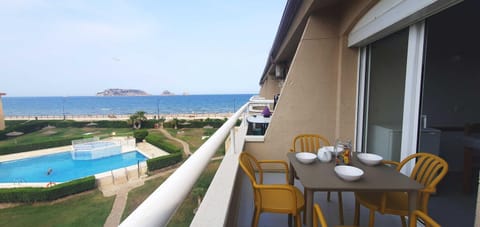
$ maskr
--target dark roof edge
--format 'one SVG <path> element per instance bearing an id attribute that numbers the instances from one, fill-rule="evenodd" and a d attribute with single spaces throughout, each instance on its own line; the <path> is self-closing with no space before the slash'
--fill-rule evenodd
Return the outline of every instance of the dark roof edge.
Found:
<path id="1" fill-rule="evenodd" d="M 278 53 L 280 47 L 287 33 L 289 28 L 291 25 L 297 11 L 303 0 L 288 0 L 279 25 L 273 44 L 266 61 L 265 67 L 260 80 L 260 85 L 263 84 L 269 68 L 272 63 L 274 63 L 274 58 Z"/>

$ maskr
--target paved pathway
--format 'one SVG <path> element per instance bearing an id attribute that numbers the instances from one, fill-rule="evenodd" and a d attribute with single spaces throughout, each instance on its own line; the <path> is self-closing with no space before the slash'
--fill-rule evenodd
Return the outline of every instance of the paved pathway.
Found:
<path id="1" fill-rule="evenodd" d="M 150 158 L 153 158 L 166 155 L 169 155 L 169 153 L 159 148 L 152 145 L 147 142 L 141 142 L 136 144 L 137 149 L 141 150 L 142 152 L 148 154 L 146 155 L 150 155 Z"/>
<path id="2" fill-rule="evenodd" d="M 116 195 L 115 200 L 111 211 L 104 224 L 104 227 L 117 227 L 120 223 L 127 201 L 128 196 L 128 192 L 132 189 L 143 185 L 145 181 L 170 174 L 176 170 L 180 165 L 177 165 L 172 168 L 168 168 L 164 171 L 158 174 L 156 174 L 147 178 L 142 178 L 133 182 L 128 182 L 127 184 L 117 185 L 113 185 L 109 188 L 103 191 L 103 195 L 107 196 Z"/>

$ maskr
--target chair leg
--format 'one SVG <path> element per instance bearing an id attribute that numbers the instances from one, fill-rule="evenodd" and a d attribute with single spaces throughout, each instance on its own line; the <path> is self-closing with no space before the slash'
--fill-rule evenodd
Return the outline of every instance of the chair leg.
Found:
<path id="1" fill-rule="evenodd" d="M 344 225 L 344 221 L 343 204 L 342 193 L 340 192 L 338 192 L 338 200 L 339 206 L 338 204 L 339 209 L 339 213 L 340 223 L 342 225 Z"/>
<path id="2" fill-rule="evenodd" d="M 355 205 L 354 220 L 354 224 L 355 226 L 359 226 L 360 216 L 360 206 L 359 202 L 355 199 Z"/>
<path id="3" fill-rule="evenodd" d="M 405 216 L 400 216 L 402 225 L 402 227 L 406 227 L 407 225 L 406 224 L 406 220 Z"/>
<path id="4" fill-rule="evenodd" d="M 259 220 L 260 214 L 260 209 L 255 208 L 255 212 L 252 226 L 254 227 L 258 227 Z"/>
<path id="5" fill-rule="evenodd" d="M 288 226 L 291 227 L 292 225 L 292 214 L 288 214 Z"/>
<path id="6" fill-rule="evenodd" d="M 370 208 L 369 221 L 369 227 L 374 227 L 375 215 L 375 211 L 371 209 Z"/>
<path id="7" fill-rule="evenodd" d="M 298 227 L 302 227 L 301 218 L 301 217 L 298 213 L 295 217 L 296 221 L 296 226 Z"/>

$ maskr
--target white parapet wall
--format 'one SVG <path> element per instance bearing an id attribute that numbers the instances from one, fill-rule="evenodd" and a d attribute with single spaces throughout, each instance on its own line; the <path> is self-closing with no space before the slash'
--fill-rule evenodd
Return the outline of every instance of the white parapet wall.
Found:
<path id="1" fill-rule="evenodd" d="M 222 145 L 225 139 L 230 133 L 236 122 L 246 109 L 249 104 L 245 104 L 226 122 L 193 154 L 160 186 L 135 210 L 119 225 L 123 227 L 135 227 L 140 226 L 144 227 L 157 226 L 166 226 L 171 217 L 189 194 L 193 186 L 201 174 L 208 164 L 218 148 Z"/>

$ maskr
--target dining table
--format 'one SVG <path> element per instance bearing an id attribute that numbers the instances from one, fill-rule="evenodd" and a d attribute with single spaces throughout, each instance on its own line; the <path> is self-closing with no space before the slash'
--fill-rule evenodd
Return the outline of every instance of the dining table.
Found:
<path id="1" fill-rule="evenodd" d="M 257 123 L 258 124 L 261 126 L 262 135 L 264 135 L 266 130 L 266 129 L 271 121 L 271 117 L 265 117 L 261 115 L 253 115 L 247 117 L 247 122 L 251 123 L 254 129 L 255 128 Z"/>
<path id="2" fill-rule="evenodd" d="M 357 181 L 346 181 L 342 179 L 335 173 L 334 168 L 337 165 L 335 160 L 328 162 L 321 162 L 318 158 L 312 163 L 304 164 L 297 160 L 296 155 L 298 153 L 290 152 L 287 155 L 289 162 L 289 184 L 294 185 L 294 172 L 305 190 L 306 223 L 308 227 L 313 226 L 313 213 L 314 191 L 348 191 L 352 192 L 367 191 L 400 191 L 408 193 L 409 217 L 416 208 L 418 190 L 424 188 L 424 186 L 412 179 L 389 166 L 382 164 L 371 166 L 366 165 L 359 161 L 355 154 L 358 152 L 353 152 L 350 165 L 361 169 L 364 173 Z"/>

